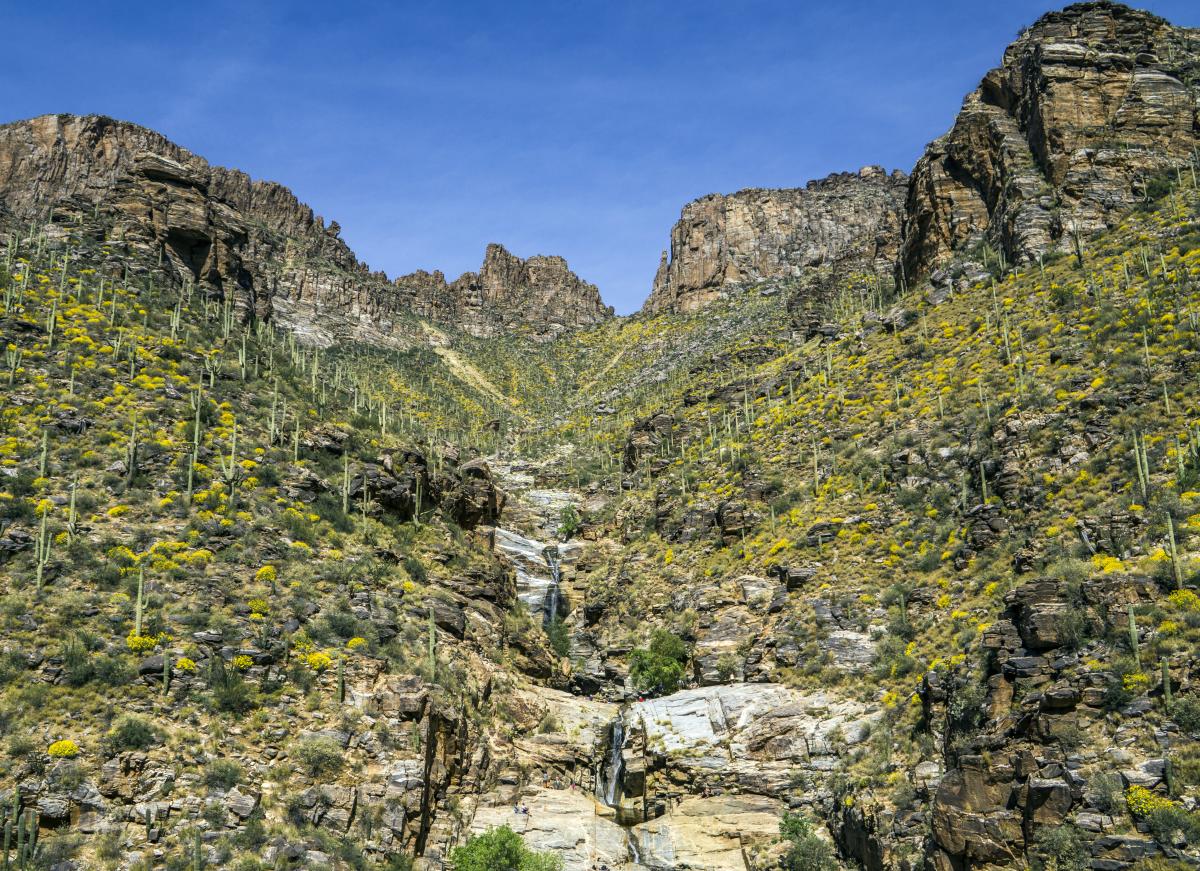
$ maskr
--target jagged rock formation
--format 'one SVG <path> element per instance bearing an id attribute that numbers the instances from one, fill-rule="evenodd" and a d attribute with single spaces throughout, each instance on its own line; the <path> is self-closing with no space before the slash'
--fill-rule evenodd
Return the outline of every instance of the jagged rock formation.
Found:
<path id="1" fill-rule="evenodd" d="M 846 269 L 873 272 L 888 272 L 899 250 L 906 176 L 899 170 L 888 175 L 882 168 L 871 166 L 854 173 L 838 173 L 796 189 L 769 190 L 751 189 L 728 195 L 712 194 L 688 204 L 671 232 L 670 256 L 665 251 L 644 311 L 693 311 L 720 297 L 730 288 L 766 280 L 796 278 L 812 268 L 837 265 Z"/>
<path id="2" fill-rule="evenodd" d="M 395 285 L 407 297 L 413 310 L 424 317 L 458 326 L 477 337 L 493 337 L 528 327 L 533 336 L 551 337 L 569 329 L 594 325 L 613 315 L 613 308 L 604 305 L 596 286 L 582 280 L 569 269 L 562 257 L 538 255 L 525 259 L 517 257 L 498 244 L 489 244 L 479 272 L 467 272 L 450 284 L 439 270 L 432 273 L 421 270 L 396 279 Z"/>
<path id="3" fill-rule="evenodd" d="M 966 99 L 952 130 L 929 145 L 912 174 L 907 201 L 902 268 L 909 281 L 923 276 L 957 249 L 986 238 L 1016 262 L 1068 243 L 1073 232 L 1086 236 L 1113 223 L 1121 213 L 1139 201 L 1152 177 L 1186 160 L 1194 149 L 1200 122 L 1196 107 L 1200 89 L 1200 31 L 1176 27 L 1153 15 L 1110 2 L 1080 3 L 1043 16 L 1006 50 L 1001 66 L 989 72 Z"/>
<path id="4" fill-rule="evenodd" d="M 469 273 L 448 286 L 440 273 L 419 272 L 391 284 L 383 273 L 370 271 L 340 237 L 338 222 L 326 223 L 286 188 L 274 182 L 254 181 L 242 172 L 214 166 L 149 129 L 100 116 L 49 115 L 0 127 L 0 203 L 16 220 L 103 226 L 109 240 L 125 246 L 126 253 L 169 261 L 177 275 L 221 297 L 229 293 L 242 313 L 279 320 L 313 342 L 324 344 L 345 336 L 379 342 L 394 341 L 409 313 L 457 325 L 474 334 L 492 336 L 521 327 L 550 336 L 566 328 L 595 323 L 611 315 L 595 288 L 570 272 L 560 257 L 537 257 L 524 261 L 490 245 L 480 274 Z"/>

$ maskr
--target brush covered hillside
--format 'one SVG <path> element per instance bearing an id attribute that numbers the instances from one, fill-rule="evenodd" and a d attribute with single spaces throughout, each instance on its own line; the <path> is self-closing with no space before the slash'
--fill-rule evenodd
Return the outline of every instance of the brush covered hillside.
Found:
<path id="1" fill-rule="evenodd" d="M 360 264 L 335 231 L 282 188 L 212 166 L 146 129 L 98 117 L 50 116 L 0 127 L 0 811 L 6 869 L 366 868 L 765 871 L 769 869 L 1185 869 L 1200 865 L 1200 196 L 1197 148 L 1200 35 L 1114 3 L 1085 3 L 1046 15 L 1023 33 L 909 175 L 870 167 L 797 188 L 706 197 L 684 208 L 644 313 L 617 319 L 559 257 L 516 258 L 493 245 L 479 274 L 417 273 L 392 281 Z"/>

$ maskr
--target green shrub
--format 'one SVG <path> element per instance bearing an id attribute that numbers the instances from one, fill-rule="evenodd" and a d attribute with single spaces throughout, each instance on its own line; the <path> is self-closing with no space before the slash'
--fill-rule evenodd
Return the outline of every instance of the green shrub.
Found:
<path id="1" fill-rule="evenodd" d="M 1200 815 L 1189 812 L 1181 806 L 1170 802 L 1165 802 L 1154 807 L 1146 817 L 1146 822 L 1157 841 L 1164 844 L 1170 844 L 1174 842 L 1176 835 L 1182 835 L 1187 842 L 1194 843 L 1200 840 Z"/>
<path id="2" fill-rule="evenodd" d="M 546 631 L 551 647 L 559 657 L 566 657 L 570 651 L 570 637 L 565 624 L 561 618 L 555 615 L 547 625 Z"/>
<path id="3" fill-rule="evenodd" d="M 315 777 L 334 773 L 341 768 L 343 757 L 343 748 L 332 738 L 321 736 L 308 738 L 299 742 L 293 752 L 298 762 L 308 774 Z"/>
<path id="4" fill-rule="evenodd" d="M 130 715 L 121 718 L 113 727 L 106 736 L 106 744 L 112 751 L 117 752 L 128 750 L 144 750 L 158 743 L 161 739 L 161 732 L 149 722 L 137 716 Z"/>
<path id="5" fill-rule="evenodd" d="M 242 768 L 236 761 L 227 759 L 218 759 L 211 762 L 206 766 L 204 776 L 205 784 L 211 788 L 216 788 L 228 790 L 240 783 L 243 776 Z"/>
<path id="6" fill-rule="evenodd" d="M 800 814 L 786 813 L 780 823 L 780 834 L 789 844 L 788 851 L 782 861 L 782 867 L 788 871 L 834 871 L 838 868 L 832 847 L 815 833 L 812 824 L 807 818 Z"/>
<path id="7" fill-rule="evenodd" d="M 529 849 L 520 836 L 506 825 L 470 838 L 464 846 L 456 848 L 451 856 L 455 871 L 561 871 L 563 864 L 561 857 L 547 853 L 538 853 Z"/>
<path id="8" fill-rule="evenodd" d="M 1115 772 L 1102 772 L 1089 781 L 1087 787 L 1089 802 L 1105 814 L 1115 816 L 1122 814 L 1125 809 L 1124 782 L 1120 775 Z"/>
<path id="9" fill-rule="evenodd" d="M 1195 733 L 1200 732 L 1200 700 L 1190 697 L 1175 699 L 1170 711 L 1171 717 L 1182 730 L 1189 733 Z"/>
<path id="10" fill-rule="evenodd" d="M 1087 843 L 1077 828 L 1069 825 L 1049 826 L 1039 829 L 1035 837 L 1035 855 L 1032 864 L 1035 871 L 1084 871 L 1090 867 L 1090 854 Z"/>
<path id="11" fill-rule="evenodd" d="M 560 516 L 560 522 L 558 531 L 560 536 L 563 540 L 570 540 L 575 533 L 580 528 L 581 522 L 578 512 L 572 504 L 568 504 L 563 507 Z"/>
<path id="12" fill-rule="evenodd" d="M 639 648 L 630 652 L 631 674 L 638 691 L 666 694 L 676 691 L 684 675 L 688 656 L 686 645 L 679 637 L 664 629 L 655 629 L 651 637 L 651 643 L 647 649 Z"/>

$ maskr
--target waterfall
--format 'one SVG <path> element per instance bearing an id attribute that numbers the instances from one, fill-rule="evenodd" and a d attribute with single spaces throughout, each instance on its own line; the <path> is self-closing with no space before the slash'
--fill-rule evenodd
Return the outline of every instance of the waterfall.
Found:
<path id="1" fill-rule="evenodd" d="M 626 828 L 628 850 L 632 859 L 632 865 L 642 867 L 640 845 L 639 840 L 640 836 L 631 828 Z"/>
<path id="2" fill-rule="evenodd" d="M 546 547 L 543 553 L 551 575 L 550 583 L 546 595 L 545 609 L 543 615 L 543 626 L 549 626 L 559 615 L 561 598 L 560 585 L 560 570 L 558 548 L 552 545 Z"/>
<path id="3" fill-rule="evenodd" d="M 620 786 L 624 768 L 623 749 L 625 734 L 623 718 L 619 714 L 610 727 L 610 741 L 607 765 L 601 775 L 602 797 L 605 804 L 610 807 L 616 807 L 620 796 Z"/>

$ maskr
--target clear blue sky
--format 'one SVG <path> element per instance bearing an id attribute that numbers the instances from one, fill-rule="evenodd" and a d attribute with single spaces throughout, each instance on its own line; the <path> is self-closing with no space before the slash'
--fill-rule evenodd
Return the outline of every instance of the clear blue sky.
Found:
<path id="1" fill-rule="evenodd" d="M 926 142 L 948 129 L 960 102 L 1021 28 L 1050 6 L 1027 0 L 864 2 L 737 2 L 733 0 L 567 0 L 563 2 L 192 2 L 42 2 L 5 4 L 5 59 L 0 71 L 7 121 L 49 112 L 102 113 L 148 125 L 210 160 L 287 184 L 319 213 L 342 224 L 343 236 L 369 265 L 395 275 L 418 268 L 440 268 L 452 278 L 479 265 L 486 243 L 497 240 L 518 254 L 560 253 L 622 313 L 640 307 L 681 206 L 697 196 L 749 187 L 800 186 L 808 179 L 870 163 L 909 170 Z M 1200 26 L 1200 5 L 1193 0 L 1151 0 L 1141 5 L 1180 24 Z"/>

